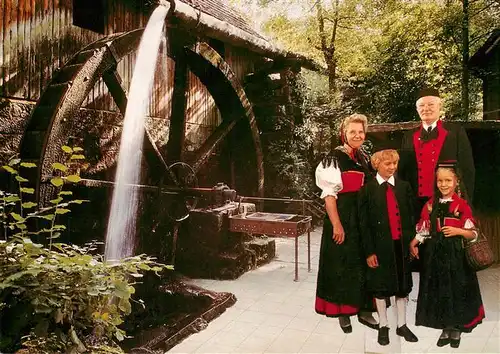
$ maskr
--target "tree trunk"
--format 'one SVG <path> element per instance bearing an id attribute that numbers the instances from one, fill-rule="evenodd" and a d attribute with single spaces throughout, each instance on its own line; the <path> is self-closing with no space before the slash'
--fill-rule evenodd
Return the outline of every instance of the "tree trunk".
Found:
<path id="1" fill-rule="evenodd" d="M 334 93 L 336 90 L 336 63 L 334 59 L 331 59 L 330 62 L 327 63 L 328 72 L 329 86 L 329 91 L 330 93 Z"/>
<path id="2" fill-rule="evenodd" d="M 329 84 L 329 92 L 334 93 L 336 89 L 336 65 L 335 52 L 336 48 L 335 45 L 337 30 L 339 19 L 339 13 L 338 9 L 339 5 L 339 0 L 336 0 L 335 7 L 335 13 L 333 23 L 332 31 L 329 43 L 327 43 L 327 34 L 326 34 L 324 17 L 322 3 L 321 1 L 317 1 L 316 5 L 317 11 L 317 15 L 318 27 L 321 44 L 321 49 L 327 65 L 328 70 Z"/>
<path id="3" fill-rule="evenodd" d="M 469 0 L 462 0 L 463 2 L 462 34 L 462 78 L 461 101 L 461 116 L 462 120 L 469 120 L 469 110 L 470 106 L 469 97 L 469 71 L 468 67 L 469 55 Z"/>
<path id="4" fill-rule="evenodd" d="M 336 124 L 335 125 L 336 119 L 329 119 L 329 121 L 330 139 L 329 144 L 330 142 L 330 147 L 329 151 L 331 151 L 336 147 L 339 142 L 338 131 Z"/>

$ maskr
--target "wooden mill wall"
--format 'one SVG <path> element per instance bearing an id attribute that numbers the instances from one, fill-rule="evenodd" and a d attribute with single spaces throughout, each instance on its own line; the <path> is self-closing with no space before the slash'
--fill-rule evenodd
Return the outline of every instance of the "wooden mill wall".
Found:
<path id="1" fill-rule="evenodd" d="M 30 100 L 37 100 L 55 70 L 71 58 L 73 54 L 102 36 L 96 33 L 73 25 L 72 0 L 0 0 L 0 37 L 2 44 L 0 51 L 0 61 L 2 69 L 0 73 L 0 95 L 6 97 L 15 97 Z M 146 19 L 141 8 L 123 1 L 110 0 L 105 2 L 106 20 L 104 35 L 132 30 L 144 26 Z"/>
<path id="2" fill-rule="evenodd" d="M 485 120 L 500 120 L 500 46 L 496 45 L 492 50 L 488 58 L 488 63 L 486 69 L 487 74 L 483 78 L 483 112 Z"/>
<path id="3" fill-rule="evenodd" d="M 105 0 L 105 21 L 104 34 L 99 34 L 73 25 L 73 0 L 0 0 L 0 158 L 2 162 L 16 153 L 27 119 L 34 105 L 53 76 L 54 72 L 85 46 L 106 35 L 133 30 L 144 26 L 148 20 L 143 8 L 133 1 Z M 95 153 L 95 171 L 105 170 L 113 164 L 121 129 L 119 110 L 101 79 L 95 86 L 82 106 L 82 128 L 88 129 L 90 140 L 96 141 L 100 151 Z M 161 45 L 150 102 L 148 127 L 160 148 L 164 147 L 168 139 L 168 131 L 175 64 L 168 56 L 169 47 L 168 38 L 164 38 Z M 196 150 L 215 129 L 221 120 L 220 114 L 209 92 L 196 76 L 190 72 L 187 91 L 186 120 L 186 150 Z M 240 79 L 253 70 L 253 56 L 245 50 L 224 45 L 224 56 Z M 135 52 L 120 61 L 117 69 L 125 87 L 129 87 L 135 62 Z M 212 160 L 217 159 L 218 151 Z"/>

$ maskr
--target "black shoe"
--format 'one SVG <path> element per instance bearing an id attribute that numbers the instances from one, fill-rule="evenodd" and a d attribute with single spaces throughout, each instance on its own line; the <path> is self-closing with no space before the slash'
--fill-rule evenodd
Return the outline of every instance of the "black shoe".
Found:
<path id="1" fill-rule="evenodd" d="M 446 345 L 450 344 L 450 340 L 449 333 L 447 330 L 443 330 L 442 333 L 437 342 L 437 346 L 440 347 L 446 346 Z"/>
<path id="2" fill-rule="evenodd" d="M 352 331 L 352 327 L 351 322 L 349 316 L 342 316 L 340 317 L 339 318 L 339 324 L 344 333 L 351 333 Z"/>
<path id="3" fill-rule="evenodd" d="M 398 336 L 402 336 L 408 342 L 416 342 L 419 340 L 418 339 L 415 335 L 406 325 L 401 326 L 396 329 L 396 333 Z"/>
<path id="4" fill-rule="evenodd" d="M 460 335 L 460 331 L 452 331 L 450 334 L 450 346 L 453 348 L 459 348 L 461 338 Z"/>
<path id="5" fill-rule="evenodd" d="M 346 326 L 340 326 L 344 333 L 351 333 L 352 331 L 352 325 L 350 324 Z"/>
<path id="6" fill-rule="evenodd" d="M 378 323 L 376 324 L 371 323 L 359 316 L 358 317 L 358 322 L 372 329 L 378 330 L 379 329 L 379 325 Z"/>
<path id="7" fill-rule="evenodd" d="M 450 339 L 449 337 L 447 338 L 439 338 L 437 342 L 437 346 L 440 347 L 446 346 L 446 345 L 450 344 Z"/>
<path id="8" fill-rule="evenodd" d="M 456 339 L 454 339 L 450 338 L 450 346 L 453 348 L 459 348 L 460 342 L 460 338 Z"/>
<path id="9" fill-rule="evenodd" d="M 378 330 L 378 343 L 383 346 L 385 346 L 389 344 L 389 328 L 385 326 L 384 327 L 380 327 Z"/>

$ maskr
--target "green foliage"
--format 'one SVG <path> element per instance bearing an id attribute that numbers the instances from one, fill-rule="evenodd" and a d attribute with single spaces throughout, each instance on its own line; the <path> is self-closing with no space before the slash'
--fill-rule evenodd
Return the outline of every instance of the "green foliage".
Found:
<path id="1" fill-rule="evenodd" d="M 326 64 L 325 53 L 321 47 L 320 33 L 316 5 L 322 5 L 324 17 L 324 32 L 329 46 L 332 37 L 335 19 L 338 19 L 332 52 L 336 66 L 336 85 L 339 91 L 338 96 L 330 98 L 332 110 L 352 111 L 367 114 L 373 122 L 391 122 L 418 119 L 414 105 L 415 91 L 420 87 L 430 85 L 439 88 L 444 98 L 444 109 L 447 119 L 456 119 L 461 117 L 462 70 L 462 27 L 464 15 L 461 1 L 441 1 L 427 0 L 415 1 L 393 0 L 388 1 L 368 0 L 320 1 L 274 0 L 263 2 L 256 0 L 238 0 L 245 9 L 254 9 L 256 3 L 263 9 L 258 14 L 268 11 L 262 27 L 266 34 L 289 50 L 304 54 Z M 468 51 L 471 56 L 500 23 L 500 3 L 495 0 L 469 1 L 468 23 L 470 46 Z M 471 76 L 469 84 L 470 111 L 467 119 L 481 118 L 481 81 Z"/>
<path id="2" fill-rule="evenodd" d="M 143 304 L 142 300 L 134 300 L 136 279 L 141 278 L 144 272 L 151 271 L 157 273 L 172 267 L 157 263 L 152 257 L 141 255 L 110 263 L 103 260 L 102 256 L 96 253 L 98 244 L 94 242 L 83 246 L 53 242 L 67 229 L 65 225 L 58 223 L 58 217 L 71 212 L 71 204 L 83 204 L 86 200 L 72 199 L 73 192 L 62 188 L 82 180 L 77 173 L 80 161 L 84 159 L 81 148 L 64 146 L 65 161 L 52 164 L 54 176 L 49 180 L 56 189 L 55 198 L 49 201 L 50 206 L 38 209 L 36 203 L 24 198 L 33 194 L 35 189 L 27 187 L 28 180 L 20 176 L 23 168 L 35 168 L 35 164 L 13 159 L 2 168 L 13 176 L 18 183 L 19 194 L 0 191 L 0 222 L 3 227 L 4 240 L 0 241 L 0 322 L 9 324 L 0 337 L 0 351 L 12 351 L 18 349 L 20 340 L 27 353 L 81 353 L 90 351 L 97 353 L 123 353 L 117 343 L 126 337 L 126 332 L 118 327 L 132 310 L 131 301 Z M 48 242 L 44 244 L 35 242 L 38 236 L 45 236 Z"/>
<path id="3" fill-rule="evenodd" d="M 305 143 L 304 137 L 298 128 L 292 136 L 284 136 L 280 139 L 275 139 L 269 143 L 268 150 L 266 156 L 266 174 L 275 183 L 268 183 L 272 186 L 272 190 L 267 191 L 268 195 L 281 197 L 285 196 L 290 197 L 303 197 L 305 193 L 310 192 L 311 185 L 311 167 L 307 157 L 308 147 Z"/>
<path id="4" fill-rule="evenodd" d="M 444 98 L 444 110 L 448 119 L 455 119 L 460 116 L 461 94 L 461 44 L 455 37 L 461 33 L 461 6 L 459 2 L 447 5 L 434 1 L 425 1 L 408 3 L 397 1 L 382 8 L 382 15 L 374 24 L 380 33 L 370 43 L 374 48 L 367 57 L 368 69 L 361 74 L 353 73 L 350 82 L 351 88 L 355 93 L 352 102 L 356 109 L 366 112 L 376 121 L 405 121 L 418 119 L 414 104 L 416 91 L 423 86 L 433 86 L 439 88 Z M 471 81 L 473 97 L 478 97 L 477 81 Z"/>
<path id="5" fill-rule="evenodd" d="M 79 163 L 74 161 L 85 159 L 84 155 L 75 153 L 83 150 L 78 147 L 61 146 L 61 148 L 65 155 L 66 161 L 53 163 L 52 165 L 54 176 L 50 179 L 50 183 L 57 188 L 57 198 L 50 201 L 52 206 L 39 209 L 34 209 L 38 205 L 32 201 L 25 201 L 26 195 L 32 195 L 36 192 L 34 188 L 26 187 L 28 180 L 20 175 L 21 168 L 35 168 L 36 164 L 29 162 L 21 162 L 19 158 L 11 159 L 8 164 L 1 167 L 6 171 L 12 175 L 18 183 L 19 195 L 4 193 L 0 194 L 1 212 L 0 221 L 4 227 L 4 239 L 7 239 L 8 230 L 15 231 L 12 235 L 14 237 L 25 238 L 34 235 L 46 235 L 49 240 L 49 250 L 52 246 L 52 241 L 60 236 L 63 225 L 56 224 L 56 216 L 65 214 L 71 211 L 67 208 L 72 204 L 81 204 L 87 200 L 65 200 L 65 197 L 71 197 L 73 192 L 63 190 L 64 184 L 70 184 L 77 183 L 82 179 L 77 175 L 71 173 Z M 50 221 L 50 225 L 35 231 L 28 231 L 27 223 L 32 219 L 38 219 Z M 14 209 L 19 209 L 19 214 L 14 212 L 8 212 Z M 29 212 L 32 208 L 34 211 Z"/>
<path id="6" fill-rule="evenodd" d="M 31 325 L 31 338 L 25 345 L 29 347 L 40 342 L 44 345 L 36 347 L 51 352 L 46 346 L 50 344 L 54 353 L 61 346 L 65 348 L 84 346 L 85 338 L 91 342 L 98 340 L 102 343 L 111 344 L 116 341 L 122 341 L 127 335 L 119 326 L 126 315 L 130 314 L 132 297 L 135 291 L 134 284 L 130 279 L 138 278 L 146 271 L 160 272 L 167 267 L 157 263 L 152 258 L 142 255 L 128 258 L 116 263 L 108 263 L 103 261 L 101 256 L 93 254 L 98 247 L 95 243 L 83 246 L 54 243 L 51 250 L 27 239 L 14 239 L 0 243 L 0 291 L 5 299 L 5 293 L 15 295 L 17 300 L 29 305 L 38 320 Z M 2 305 L 9 308 L 9 302 Z M 56 340 L 53 336 L 60 333 Z"/>
<path id="7" fill-rule="evenodd" d="M 322 84 L 324 78 L 312 73 L 307 77 L 312 85 L 308 85 L 303 77 L 290 78 L 291 104 L 293 114 L 281 117 L 275 116 L 272 121 L 273 125 L 271 134 L 262 134 L 263 143 L 266 148 L 264 155 L 266 176 L 266 195 L 281 197 L 285 196 L 299 198 L 305 197 L 313 187 L 311 162 L 313 161 L 311 148 L 317 127 L 309 114 L 313 106 L 321 100 L 318 96 L 327 99 L 329 94 Z"/>

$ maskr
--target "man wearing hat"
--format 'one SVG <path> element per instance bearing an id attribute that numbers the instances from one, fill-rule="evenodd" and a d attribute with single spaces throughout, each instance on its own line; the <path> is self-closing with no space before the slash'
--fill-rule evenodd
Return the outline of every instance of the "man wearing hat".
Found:
<path id="1" fill-rule="evenodd" d="M 463 173 L 463 180 L 469 200 L 473 200 L 475 171 L 471 146 L 464 128 L 459 124 L 451 122 L 443 122 L 440 118 L 442 104 L 437 89 L 427 88 L 419 92 L 416 103 L 416 108 L 422 123 L 415 129 L 405 132 L 401 146 L 401 158 L 398 171 L 399 176 L 410 183 L 417 200 L 415 211 L 417 221 L 424 205 L 433 196 L 435 169 L 439 161 L 456 161 Z"/>

